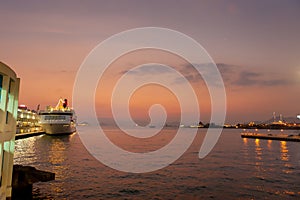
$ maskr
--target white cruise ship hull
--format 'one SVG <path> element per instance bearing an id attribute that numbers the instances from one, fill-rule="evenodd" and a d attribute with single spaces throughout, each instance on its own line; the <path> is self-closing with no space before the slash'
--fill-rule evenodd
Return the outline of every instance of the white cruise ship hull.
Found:
<path id="1" fill-rule="evenodd" d="M 72 124 L 53 124 L 49 123 L 51 124 L 42 124 L 42 126 L 46 134 L 53 135 L 70 134 L 76 132 L 76 128 L 75 124 L 71 123 Z"/>
<path id="2" fill-rule="evenodd" d="M 40 124 L 45 132 L 46 134 L 53 135 L 57 135 L 70 134 L 76 131 L 76 118 L 73 110 L 62 111 L 60 110 L 55 110 L 53 111 L 42 111 L 39 113 L 40 119 Z"/>

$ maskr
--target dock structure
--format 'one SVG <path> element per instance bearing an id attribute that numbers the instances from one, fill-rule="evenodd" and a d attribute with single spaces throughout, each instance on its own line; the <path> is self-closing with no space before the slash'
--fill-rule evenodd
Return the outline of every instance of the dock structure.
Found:
<path id="1" fill-rule="evenodd" d="M 21 133 L 17 133 L 15 137 L 15 140 L 22 139 L 35 136 L 41 135 L 45 133 L 44 131 L 39 131 L 37 132 L 33 132 Z"/>
<path id="2" fill-rule="evenodd" d="M 252 133 L 241 133 L 241 137 L 244 138 L 262 139 L 270 140 L 274 140 L 287 141 L 300 142 L 300 134 L 296 135 L 290 134 L 291 135 L 285 134 L 270 134 Z"/>
<path id="3" fill-rule="evenodd" d="M 12 200 L 17 200 L 32 199 L 32 195 L 33 183 L 40 182 L 44 182 L 48 181 L 55 180 L 55 174 L 51 172 L 44 171 L 38 170 L 34 167 L 18 165 L 14 165 L 13 168 L 12 189 Z"/>
<path id="4" fill-rule="evenodd" d="M 13 159 L 14 153 L 14 149 L 16 130 L 17 112 L 18 106 L 19 88 L 20 80 L 14 71 L 4 63 L 0 62 L 0 125 L 0 200 L 11 199 L 12 185 Z"/>

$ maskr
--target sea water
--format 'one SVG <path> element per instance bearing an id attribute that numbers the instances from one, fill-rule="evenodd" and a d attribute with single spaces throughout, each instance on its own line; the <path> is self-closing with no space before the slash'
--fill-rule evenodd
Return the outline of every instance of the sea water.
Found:
<path id="1" fill-rule="evenodd" d="M 191 146 L 177 161 L 162 169 L 146 173 L 131 173 L 119 171 L 104 165 L 90 154 L 80 140 L 79 133 L 66 136 L 49 136 L 45 135 L 16 140 L 14 164 L 29 165 L 41 170 L 54 172 L 56 176 L 54 181 L 34 184 L 34 199 L 139 199 L 274 199 L 300 199 L 300 142 L 292 142 L 240 138 L 240 134 L 244 130 L 236 129 L 224 129 L 217 143 L 211 152 L 203 159 L 199 159 L 198 153 L 207 129 L 199 129 Z M 118 129 L 110 127 L 104 132 L 112 142 L 125 150 L 138 153 L 154 151 L 169 143 L 176 134 L 177 128 L 167 128 L 157 135 L 149 139 L 135 139 L 128 136 Z M 190 128 L 185 128 L 186 134 L 190 134 Z M 293 134 L 293 131 L 284 131 L 288 134 Z"/>

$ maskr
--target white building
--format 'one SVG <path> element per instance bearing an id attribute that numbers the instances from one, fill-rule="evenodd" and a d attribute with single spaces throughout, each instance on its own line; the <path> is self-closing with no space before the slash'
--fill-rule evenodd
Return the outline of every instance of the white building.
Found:
<path id="1" fill-rule="evenodd" d="M 20 80 L 16 75 L 16 73 L 6 65 L 0 61 L 0 200 L 10 199 L 11 195 L 12 187 L 11 188 L 13 166 L 14 144 L 15 140 L 18 103 L 19 86 Z"/>

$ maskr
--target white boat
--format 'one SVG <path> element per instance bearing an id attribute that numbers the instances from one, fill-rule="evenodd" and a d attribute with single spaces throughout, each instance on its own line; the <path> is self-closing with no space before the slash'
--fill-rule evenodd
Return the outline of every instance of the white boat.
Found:
<path id="1" fill-rule="evenodd" d="M 40 121 L 40 123 L 46 134 L 53 135 L 71 134 L 72 133 L 76 131 L 76 116 L 74 110 L 68 107 L 66 98 L 65 100 L 60 99 L 59 102 L 55 108 L 48 106 L 46 110 L 39 111 Z"/>

